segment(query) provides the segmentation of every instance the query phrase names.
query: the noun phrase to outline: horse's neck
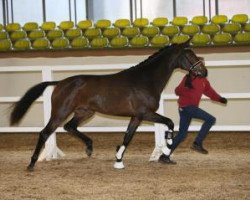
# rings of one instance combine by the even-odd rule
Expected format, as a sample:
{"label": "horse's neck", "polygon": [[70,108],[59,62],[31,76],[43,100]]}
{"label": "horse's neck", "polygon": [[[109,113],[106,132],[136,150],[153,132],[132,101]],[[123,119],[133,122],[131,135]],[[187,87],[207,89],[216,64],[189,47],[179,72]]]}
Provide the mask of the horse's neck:
{"label": "horse's neck", "polygon": [[168,57],[163,57],[163,58],[154,63],[149,63],[148,65],[140,66],[136,66],[118,73],[120,75],[124,75],[140,82],[145,86],[145,84],[149,86],[150,89],[155,95],[160,96],[175,68],[175,63],[172,61],[176,59],[172,55]]}
{"label": "horse's neck", "polygon": [[161,62],[152,73],[152,75],[154,83],[153,82],[155,89],[159,95],[161,94],[167,83],[173,72],[175,68],[173,63],[167,64],[167,62]]}

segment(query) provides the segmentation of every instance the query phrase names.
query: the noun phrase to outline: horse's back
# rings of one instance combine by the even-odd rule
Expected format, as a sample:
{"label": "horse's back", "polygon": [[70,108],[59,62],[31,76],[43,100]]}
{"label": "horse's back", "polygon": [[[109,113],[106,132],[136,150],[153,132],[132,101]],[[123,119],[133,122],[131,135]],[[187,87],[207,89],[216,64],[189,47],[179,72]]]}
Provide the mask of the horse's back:
{"label": "horse's back", "polygon": [[52,101],[53,101],[58,103],[64,99],[71,101],[80,101],[80,99],[82,103],[89,103],[93,98],[98,97],[111,98],[111,96],[116,99],[122,95],[129,92],[129,85],[127,81],[121,81],[123,80],[115,75],[78,75],[76,76],[69,77],[59,82],[55,88],[52,97]]}

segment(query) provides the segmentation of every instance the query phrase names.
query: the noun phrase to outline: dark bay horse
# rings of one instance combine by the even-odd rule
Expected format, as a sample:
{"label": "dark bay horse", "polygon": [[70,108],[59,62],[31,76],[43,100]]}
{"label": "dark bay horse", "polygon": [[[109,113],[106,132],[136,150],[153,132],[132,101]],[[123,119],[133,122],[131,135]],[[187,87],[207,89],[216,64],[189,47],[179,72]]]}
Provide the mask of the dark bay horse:
{"label": "dark bay horse", "polygon": [[137,128],[143,120],[151,122],[165,124],[170,130],[174,130],[174,124],[171,119],[160,115],[156,113],[159,106],[159,102],[161,94],[174,69],[181,68],[188,71],[195,70],[204,75],[207,71],[204,65],[191,49],[189,49],[189,40],[185,43],[181,44],[175,44],[162,48],[144,61],[135,66],[117,73],[108,75],[83,75],[73,76],[60,81],[43,82],[34,86],[26,92],[24,96],[15,105],[10,117],[10,121],[11,125],[19,123],[21,119],[35,100],[41,95],[47,86],[54,85],[55,87],[51,98],[52,104],[51,116],[49,121],[45,128],[40,133],[37,145],[27,170],[33,170],[41,149],[49,136],[66,120],[69,115],[73,113],[73,118],[64,125],[64,129],[79,137],[86,145],[86,152],[89,157],[93,151],[92,141],[89,137],[77,130],[78,125],[91,117],[97,112],[111,115],[131,117],[124,139],[123,143],[117,150],[116,158],[118,166],[115,168],[123,168],[122,160],[124,152],[131,140]]}

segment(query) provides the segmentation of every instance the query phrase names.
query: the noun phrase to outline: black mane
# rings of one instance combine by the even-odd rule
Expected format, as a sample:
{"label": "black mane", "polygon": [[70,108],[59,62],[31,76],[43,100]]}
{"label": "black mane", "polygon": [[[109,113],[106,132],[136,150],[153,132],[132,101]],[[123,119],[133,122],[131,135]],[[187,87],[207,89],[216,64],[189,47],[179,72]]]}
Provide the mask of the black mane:
{"label": "black mane", "polygon": [[169,54],[173,52],[171,51],[175,46],[175,44],[171,44],[173,45],[169,45],[164,47],[160,49],[156,52],[148,57],[148,58],[136,65],[124,71],[130,70],[141,69],[143,67],[149,66],[150,64],[150,66],[156,62],[160,59],[161,59],[163,55],[166,56],[166,54]]}

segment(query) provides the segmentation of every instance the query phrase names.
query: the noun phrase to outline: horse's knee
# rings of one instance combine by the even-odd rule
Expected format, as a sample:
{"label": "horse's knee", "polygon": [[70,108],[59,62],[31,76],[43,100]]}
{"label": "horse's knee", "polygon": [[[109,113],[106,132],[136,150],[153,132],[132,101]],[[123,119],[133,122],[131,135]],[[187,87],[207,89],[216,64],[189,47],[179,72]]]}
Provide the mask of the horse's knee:
{"label": "horse's knee", "polygon": [[167,125],[170,130],[174,130],[174,122],[170,119],[168,117],[168,121],[166,125]]}
{"label": "horse's knee", "polygon": [[75,118],[72,119],[64,125],[64,129],[69,132],[72,132],[76,130],[77,128],[77,124],[76,120],[73,119]]}

